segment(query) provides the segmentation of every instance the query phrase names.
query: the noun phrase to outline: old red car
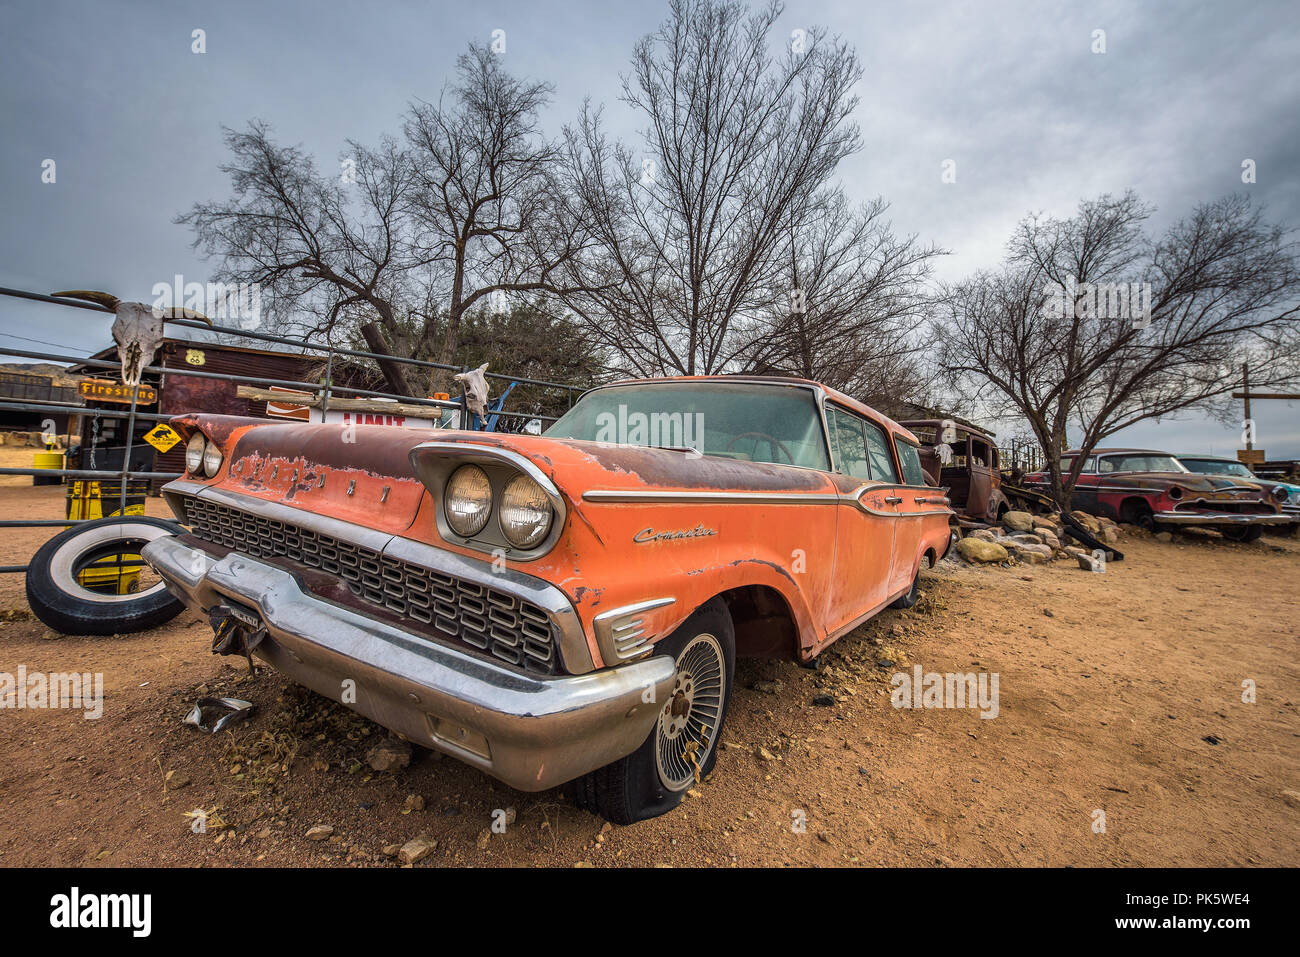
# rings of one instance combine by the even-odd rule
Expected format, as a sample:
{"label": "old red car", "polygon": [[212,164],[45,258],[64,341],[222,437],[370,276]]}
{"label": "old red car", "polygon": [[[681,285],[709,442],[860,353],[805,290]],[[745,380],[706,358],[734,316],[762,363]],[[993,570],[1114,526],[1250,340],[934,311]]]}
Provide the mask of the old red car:
{"label": "old red car", "polygon": [[[1216,528],[1224,537],[1238,541],[1254,541],[1266,526],[1291,524],[1293,518],[1280,512],[1279,500],[1257,484],[1228,477],[1193,474],[1170,453],[1138,449],[1097,449],[1087,456],[1071,498],[1072,508],[1149,529],[1188,527]],[[1051,490],[1046,472],[1026,476],[1025,485],[1045,491]],[[1061,457],[1060,468],[1063,474],[1071,469],[1079,453],[1076,449]]]}
{"label": "old red car", "polygon": [[187,533],[154,539],[142,551],[176,595],[213,618],[219,652],[254,654],[315,691],[341,701],[415,743],[446,752],[524,791],[565,784],[579,804],[622,823],[668,811],[712,767],[733,687],[736,655],[784,656],[804,663],[888,605],[915,602],[919,570],[948,551],[950,509],[942,492],[926,484],[913,434],[848,396],[800,379],[705,377],[621,382],[589,391],[543,436],[332,425],[297,425],[198,414],[172,420],[187,440],[187,475],[163,491]]}

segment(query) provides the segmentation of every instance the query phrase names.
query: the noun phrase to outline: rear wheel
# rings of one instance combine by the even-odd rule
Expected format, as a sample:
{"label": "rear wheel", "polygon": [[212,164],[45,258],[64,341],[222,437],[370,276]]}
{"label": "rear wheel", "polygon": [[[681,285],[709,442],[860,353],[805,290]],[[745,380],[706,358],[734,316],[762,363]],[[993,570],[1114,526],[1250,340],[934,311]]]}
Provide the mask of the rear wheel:
{"label": "rear wheel", "polygon": [[647,740],[632,754],[565,784],[565,791],[576,805],[618,824],[629,824],[664,814],[680,804],[688,790],[712,771],[734,679],[734,628],[724,602],[716,597],[698,610],[656,649],[659,653],[672,655],[676,662],[676,673],[671,691]]}
{"label": "rear wheel", "polygon": [[900,609],[905,609],[913,607],[916,603],[919,597],[919,567],[917,573],[913,579],[909,591],[892,602],[889,607]]}

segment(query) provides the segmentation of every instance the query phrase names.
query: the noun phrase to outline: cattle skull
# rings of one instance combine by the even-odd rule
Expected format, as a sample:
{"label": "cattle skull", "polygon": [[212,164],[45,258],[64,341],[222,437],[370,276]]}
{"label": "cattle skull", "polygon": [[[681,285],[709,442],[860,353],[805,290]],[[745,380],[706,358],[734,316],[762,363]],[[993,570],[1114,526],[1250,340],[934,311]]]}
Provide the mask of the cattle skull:
{"label": "cattle skull", "polygon": [[137,302],[123,302],[110,294],[96,291],[72,290],[53,294],[54,296],[85,300],[105,307],[115,314],[112,332],[121,364],[121,381],[128,387],[139,386],[144,368],[151,364],[164,336],[164,322],[168,319],[182,318],[202,321],[211,326],[211,320],[202,314],[185,308],[163,309]]}
{"label": "cattle skull", "polygon": [[477,369],[457,374],[453,378],[463,386],[467,408],[474,415],[483,416],[487,410],[487,402],[489,390],[485,375],[489,363],[484,363]]}

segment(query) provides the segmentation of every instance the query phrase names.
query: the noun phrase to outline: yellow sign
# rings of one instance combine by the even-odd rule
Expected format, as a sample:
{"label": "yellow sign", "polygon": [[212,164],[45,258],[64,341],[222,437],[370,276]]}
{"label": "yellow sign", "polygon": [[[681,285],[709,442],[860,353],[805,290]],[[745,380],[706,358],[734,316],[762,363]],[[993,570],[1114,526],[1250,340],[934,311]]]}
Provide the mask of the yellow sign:
{"label": "yellow sign", "polygon": [[164,423],[160,423],[143,436],[144,440],[157,449],[160,453],[164,453],[181,441],[181,436],[174,430]]}
{"label": "yellow sign", "polygon": [[188,364],[196,366],[204,366],[206,359],[205,354],[202,350],[194,349],[188,349],[185,358]]}
{"label": "yellow sign", "polygon": [[[123,384],[110,380],[88,378],[80,381],[79,390],[81,397],[97,401],[129,404],[131,400],[131,389]],[[137,405],[153,405],[157,400],[157,391],[151,386],[141,384],[137,389]]]}

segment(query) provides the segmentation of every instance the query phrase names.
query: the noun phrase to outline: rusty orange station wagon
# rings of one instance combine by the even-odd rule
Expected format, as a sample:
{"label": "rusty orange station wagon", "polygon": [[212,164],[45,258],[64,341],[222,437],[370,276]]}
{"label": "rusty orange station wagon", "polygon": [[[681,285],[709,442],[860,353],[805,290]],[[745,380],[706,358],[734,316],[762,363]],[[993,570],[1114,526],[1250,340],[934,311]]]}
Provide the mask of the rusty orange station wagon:
{"label": "rusty orange station wagon", "polygon": [[187,441],[186,476],[165,486],[164,495],[187,531],[153,540],[142,551],[178,598],[211,616],[219,653],[256,655],[298,682],[345,704],[414,743],[455,756],[518,789],[533,791],[564,785],[578,804],[621,824],[667,812],[712,766],[733,686],[735,656],[784,656],[809,665],[824,648],[886,607],[915,603],[919,570],[944,556],[950,543],[948,500],[926,483],[913,434],[850,397],[807,380],[723,376],[624,381],[590,390],[542,436],[370,426],[284,424],[215,415],[187,415],[171,420]]}

